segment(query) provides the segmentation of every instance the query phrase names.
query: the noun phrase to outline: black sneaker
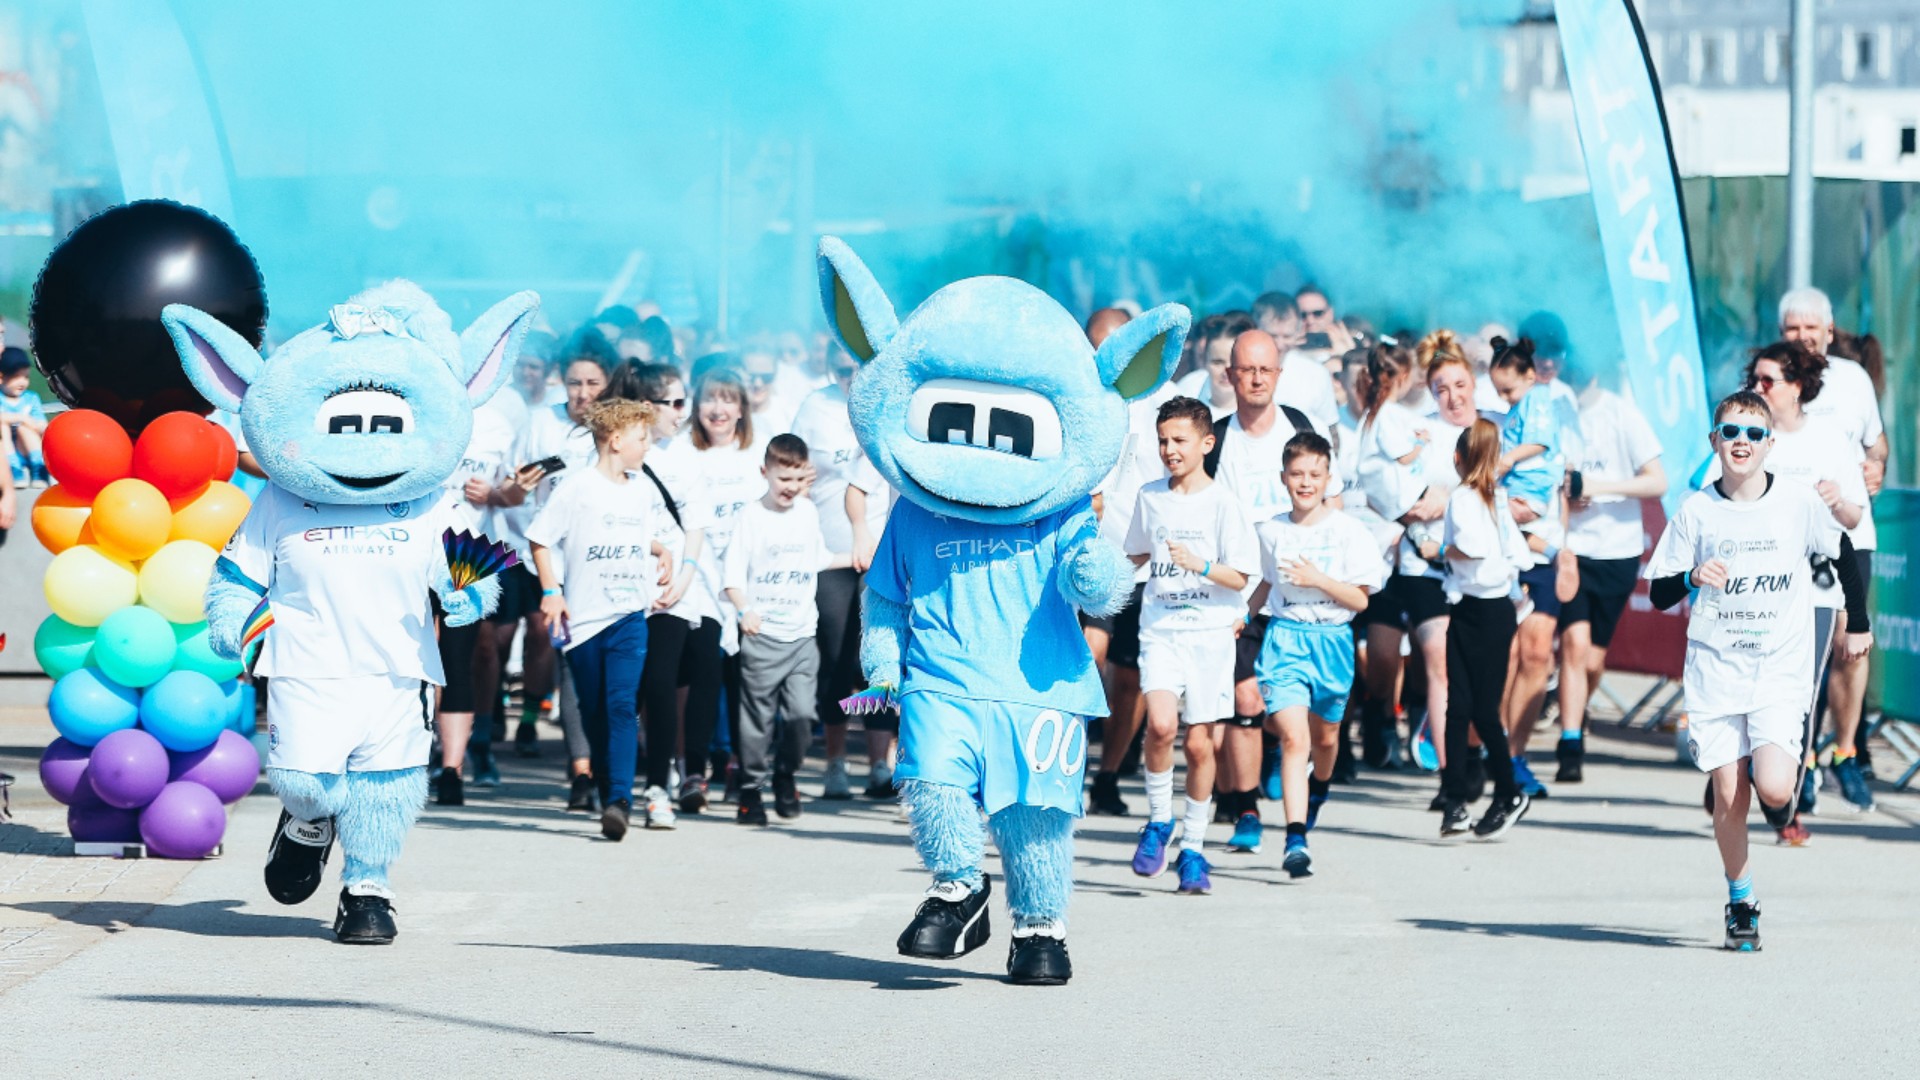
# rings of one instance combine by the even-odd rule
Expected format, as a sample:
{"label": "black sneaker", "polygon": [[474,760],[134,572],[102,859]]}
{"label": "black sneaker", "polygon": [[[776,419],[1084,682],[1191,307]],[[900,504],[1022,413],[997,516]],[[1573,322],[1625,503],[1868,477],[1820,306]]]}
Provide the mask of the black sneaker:
{"label": "black sneaker", "polygon": [[1016,985],[1054,986],[1067,984],[1072,974],[1072,966],[1064,939],[1045,933],[1033,933],[1022,936],[1018,934],[1011,941],[1007,966],[1010,982]]}
{"label": "black sneaker", "polygon": [[872,775],[863,793],[866,799],[881,801],[889,801],[897,799],[899,795],[899,788],[890,771],[883,774]]}
{"label": "black sneaker", "polygon": [[442,768],[436,777],[435,784],[436,791],[435,804],[442,806],[464,806],[464,780],[457,770],[449,768]]}
{"label": "black sneaker", "polygon": [[515,752],[518,757],[531,759],[540,757],[537,725],[523,720],[518,726],[513,739]]}
{"label": "black sneaker", "polygon": [[630,823],[631,805],[627,800],[611,800],[602,812],[600,819],[601,830],[604,837],[611,841],[617,842],[623,839],[629,828]]}
{"label": "black sneaker", "polygon": [[1444,812],[1448,806],[1448,801],[1445,792],[1442,791],[1434,795],[1427,808],[1429,812]]}
{"label": "black sneaker", "polygon": [[680,783],[676,798],[680,811],[686,814],[699,814],[708,807],[708,782],[704,776],[689,776]]}
{"label": "black sneaker", "polygon": [[764,826],[768,824],[768,816],[764,806],[762,792],[757,789],[748,789],[740,792],[737,801],[736,824]]}
{"label": "black sneaker", "polygon": [[1087,813],[1124,817],[1129,815],[1129,806],[1121,799],[1118,789],[1118,776],[1111,773],[1097,772],[1094,776],[1087,808]]}
{"label": "black sneaker", "polygon": [[981,888],[970,892],[963,882],[944,882],[933,885],[909,925],[898,938],[897,947],[900,955],[933,959],[952,959],[964,956],[987,942],[990,936],[989,902],[991,891],[990,876],[983,874]]}
{"label": "black sneaker", "polygon": [[1477,839],[1489,840],[1498,838],[1506,833],[1530,808],[1532,798],[1522,791],[1502,800],[1497,797],[1473,828],[1473,833]]}
{"label": "black sneaker", "polygon": [[375,945],[391,944],[397,934],[397,926],[393,917],[391,904],[384,897],[369,895],[356,895],[342,889],[334,927],[337,941],[344,944]]}
{"label": "black sneaker", "polygon": [[1470,816],[1465,805],[1456,803],[1444,806],[1440,834],[1443,838],[1457,836],[1468,832],[1470,827]]}
{"label": "black sneaker", "polygon": [[572,778],[567,806],[568,811],[591,812],[596,808],[596,786],[591,776],[583,774],[577,774]]}
{"label": "black sneaker", "polygon": [[1563,738],[1558,741],[1555,748],[1557,767],[1555,778],[1556,782],[1569,783],[1583,783],[1584,745],[1584,736],[1573,738]]}
{"label": "black sneaker", "polygon": [[801,813],[801,804],[795,777],[792,773],[775,772],[772,779],[775,813],[783,819],[797,818]]}
{"label": "black sneaker", "polygon": [[1761,950],[1761,944],[1758,923],[1761,912],[1758,904],[1751,901],[1736,901],[1725,906],[1726,934],[1723,947],[1728,950],[1742,952],[1756,952]]}
{"label": "black sneaker", "polygon": [[313,822],[297,819],[282,808],[270,846],[263,877],[270,895],[280,903],[290,905],[301,903],[313,895],[324,877],[325,865],[335,838],[335,825],[332,817]]}

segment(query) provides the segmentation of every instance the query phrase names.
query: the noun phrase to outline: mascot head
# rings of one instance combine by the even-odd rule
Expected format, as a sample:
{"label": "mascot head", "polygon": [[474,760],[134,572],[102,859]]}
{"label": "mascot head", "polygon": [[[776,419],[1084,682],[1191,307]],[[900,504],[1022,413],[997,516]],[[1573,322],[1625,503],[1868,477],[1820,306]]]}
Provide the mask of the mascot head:
{"label": "mascot head", "polygon": [[298,334],[265,359],[225,324],[190,305],[168,305],[161,316],[195,388],[217,407],[239,413],[247,444],[268,477],[289,491],[313,502],[371,504],[405,502],[435,491],[457,467],[471,436],[472,409],[489,399],[512,367],[539,304],[535,293],[521,292],[493,306],[462,334],[454,333],[449,316],[412,282],[396,280],[375,287],[332,309],[327,323]]}
{"label": "mascot head", "polygon": [[1189,312],[1179,304],[1159,306],[1115,330],[1096,352],[1074,317],[1045,293],[1015,278],[970,278],[940,288],[902,321],[864,263],[840,240],[828,236],[820,242],[818,261],[821,297],[829,325],[863,368],[851,387],[850,412],[856,435],[876,469],[905,497],[938,514],[992,524],[1025,523],[1066,507],[1091,492],[1120,455],[1128,421],[1126,402],[1150,394],[1173,373],[1189,326]]}

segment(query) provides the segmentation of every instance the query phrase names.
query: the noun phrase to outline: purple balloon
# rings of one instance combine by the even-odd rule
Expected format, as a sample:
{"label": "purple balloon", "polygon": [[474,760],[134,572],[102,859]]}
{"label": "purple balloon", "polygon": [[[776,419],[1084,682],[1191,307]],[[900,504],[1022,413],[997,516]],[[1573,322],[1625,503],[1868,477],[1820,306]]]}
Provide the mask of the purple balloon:
{"label": "purple balloon", "polygon": [[246,738],[231,730],[225,730],[212,745],[197,751],[171,754],[170,778],[175,781],[189,781],[208,787],[224,804],[236,803],[252,791],[260,772],[260,760],[257,752]]}
{"label": "purple balloon", "polygon": [[220,844],[227,822],[225,810],[218,796],[203,785],[189,781],[179,781],[168,784],[139,816],[139,834],[146,844],[150,855],[167,858],[198,859],[207,856]]}
{"label": "purple balloon", "polygon": [[106,735],[94,748],[86,774],[94,790],[106,804],[124,809],[137,809],[150,803],[168,783],[169,763],[166,749],[151,735],[139,729],[126,729]]}
{"label": "purple balloon", "polygon": [[140,820],[142,811],[121,809],[101,803],[89,805],[76,805],[69,808],[67,817],[70,836],[77,842],[123,843],[138,842],[141,838]]}
{"label": "purple balloon", "polygon": [[63,737],[58,737],[45,749],[39,764],[39,777],[44,788],[51,797],[61,804],[72,805],[76,803],[76,791],[86,782],[84,778],[90,750]]}

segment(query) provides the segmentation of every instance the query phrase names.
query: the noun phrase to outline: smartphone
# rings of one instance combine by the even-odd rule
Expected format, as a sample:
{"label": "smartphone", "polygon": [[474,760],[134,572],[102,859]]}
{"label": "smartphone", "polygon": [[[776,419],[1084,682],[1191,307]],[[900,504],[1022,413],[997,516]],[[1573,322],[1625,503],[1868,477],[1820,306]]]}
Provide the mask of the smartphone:
{"label": "smartphone", "polygon": [[1569,498],[1573,501],[1578,501],[1583,497],[1584,489],[1584,480],[1583,473],[1577,469],[1569,472],[1567,485]]}
{"label": "smartphone", "polygon": [[1305,349],[1330,349],[1332,345],[1330,335],[1324,332],[1311,332],[1305,335]]}
{"label": "smartphone", "polygon": [[566,464],[563,458],[557,454],[535,462],[522,469],[539,468],[545,476],[551,476],[565,469]]}

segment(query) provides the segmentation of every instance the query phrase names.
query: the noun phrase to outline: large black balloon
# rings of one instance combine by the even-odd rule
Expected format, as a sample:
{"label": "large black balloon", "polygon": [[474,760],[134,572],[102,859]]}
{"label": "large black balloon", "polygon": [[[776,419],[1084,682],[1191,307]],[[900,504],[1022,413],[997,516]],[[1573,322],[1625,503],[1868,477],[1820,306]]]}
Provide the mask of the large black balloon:
{"label": "large black balloon", "polygon": [[204,413],[212,408],[190,384],[158,315],[168,303],[186,303],[213,315],[258,348],[264,336],[268,307],[260,271],[249,251],[223,222],[202,210],[165,200],[146,200],[112,208],[82,223],[52,251],[34,287],[30,321],[36,362],[54,393],[69,405],[102,410],[134,432],[162,413],[182,409]]}

